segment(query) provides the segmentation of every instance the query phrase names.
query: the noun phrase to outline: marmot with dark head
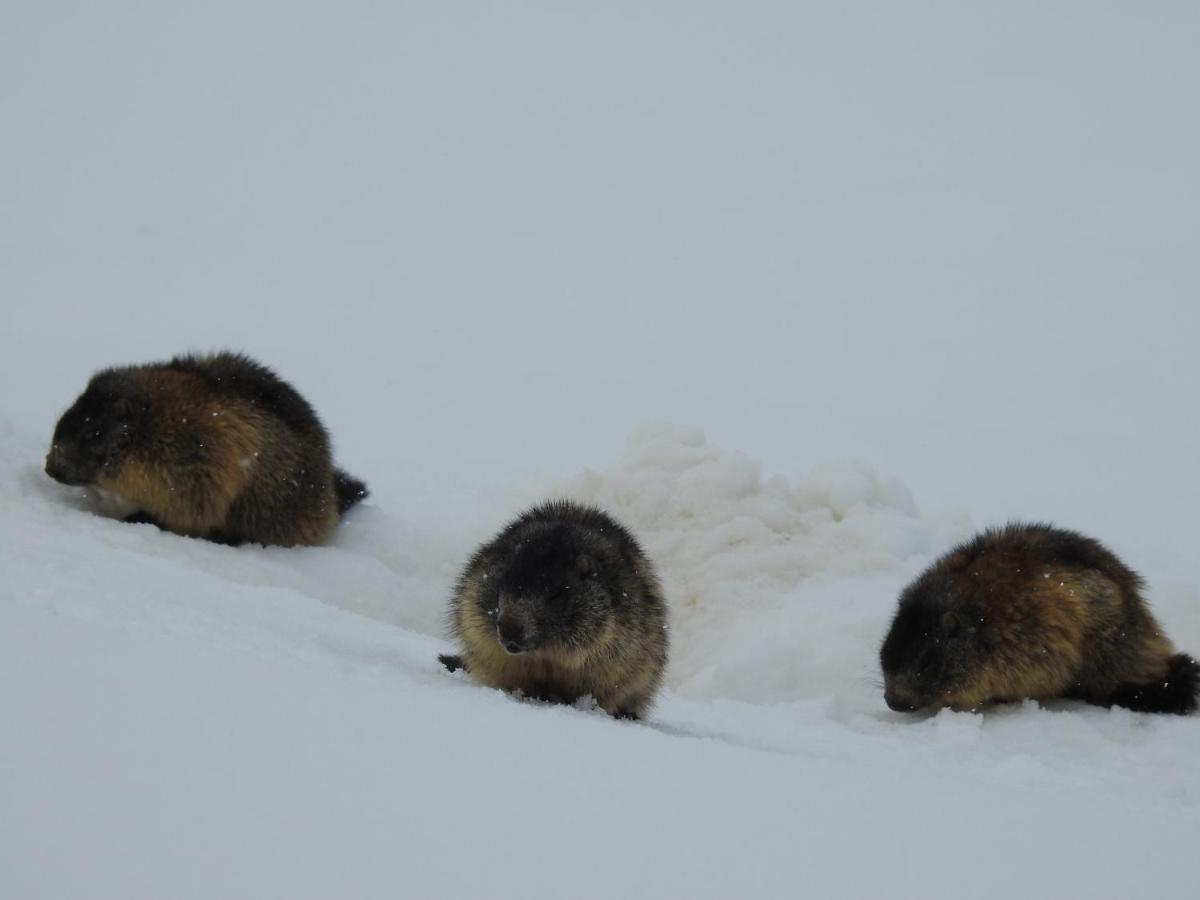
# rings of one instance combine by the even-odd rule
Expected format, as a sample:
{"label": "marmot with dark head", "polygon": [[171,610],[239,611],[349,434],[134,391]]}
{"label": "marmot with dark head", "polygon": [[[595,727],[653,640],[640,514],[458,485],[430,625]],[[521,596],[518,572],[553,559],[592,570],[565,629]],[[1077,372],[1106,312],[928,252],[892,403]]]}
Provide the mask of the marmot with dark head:
{"label": "marmot with dark head", "polygon": [[932,707],[972,709],[995,700],[1073,698],[1104,706],[1121,706],[1140,711],[1185,714],[1196,710],[1200,665],[1188,655],[1176,652],[1141,596],[1142,579],[1095,539],[1045,525],[1012,524],[982,533],[939,559],[902,592],[897,612],[881,651],[887,705],[903,712]]}
{"label": "marmot with dark head", "polygon": [[666,605],[654,570],[631,533],[600,510],[558,500],[529,509],[474,554],[458,581],[451,605],[451,630],[462,646],[462,655],[440,657],[451,671],[460,667],[486,685],[538,699],[569,703],[589,694],[609,715],[639,719],[648,709],[662,680],[668,649]]}
{"label": "marmot with dark head", "polygon": [[311,406],[290,386],[267,368],[239,354],[219,353],[205,356],[180,356],[168,362],[107,369],[94,374],[82,396],[59,419],[45,466],[47,474],[65,484],[92,487],[118,497],[135,510],[129,521],[148,521],[173,532],[233,544],[248,542],[286,546],[323,543],[344,512],[368,494],[364,484],[332,466],[328,435]]}

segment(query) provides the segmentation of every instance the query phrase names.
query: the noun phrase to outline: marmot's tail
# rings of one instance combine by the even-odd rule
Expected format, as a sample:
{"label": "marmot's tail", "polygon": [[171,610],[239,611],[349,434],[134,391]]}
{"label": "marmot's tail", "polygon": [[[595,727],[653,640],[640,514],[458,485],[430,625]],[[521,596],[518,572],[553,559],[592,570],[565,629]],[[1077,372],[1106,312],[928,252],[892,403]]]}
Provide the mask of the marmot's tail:
{"label": "marmot's tail", "polygon": [[1145,685],[1122,685],[1110,699],[1113,704],[1139,711],[1178,714],[1188,714],[1196,711],[1200,689],[1200,663],[1190,656],[1182,653],[1171,657],[1168,662],[1168,671],[1162,680]]}
{"label": "marmot's tail", "polygon": [[339,514],[344,514],[357,503],[367,497],[369,493],[365,483],[352,477],[342,470],[335,468],[333,474],[335,493]]}

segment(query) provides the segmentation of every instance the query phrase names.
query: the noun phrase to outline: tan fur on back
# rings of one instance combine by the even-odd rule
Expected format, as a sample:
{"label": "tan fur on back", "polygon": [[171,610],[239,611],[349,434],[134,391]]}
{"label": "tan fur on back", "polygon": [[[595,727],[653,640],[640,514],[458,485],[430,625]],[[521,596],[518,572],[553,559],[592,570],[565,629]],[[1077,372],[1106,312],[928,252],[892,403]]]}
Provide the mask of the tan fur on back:
{"label": "tan fur on back", "polygon": [[[164,371],[150,374],[147,380],[159,404],[160,426],[150,451],[127,457],[113,475],[101,475],[97,484],[140,506],[171,530],[186,534],[203,535],[224,524],[228,509],[249,481],[249,471],[238,462],[245,458],[254,459],[262,448],[262,415],[242,404],[219,401],[207,394],[196,377],[185,373]],[[206,457],[203,463],[187,466],[180,463],[180,441],[197,441]]]}
{"label": "tan fur on back", "polygon": [[[977,674],[960,690],[946,700],[955,709],[973,709],[991,700],[1014,700],[1026,697],[1059,697],[1079,686],[1076,680],[1090,646],[1111,639],[1120,622],[1123,601],[1118,585],[1096,570],[1046,566],[1034,573],[1014,573],[1012,585],[997,584],[988,607],[989,622],[996,638],[997,650],[982,663]],[[1123,676],[1148,681],[1160,677],[1167,670],[1167,659],[1174,651],[1169,641],[1158,632],[1140,635],[1135,668]]]}
{"label": "tan fur on back", "polygon": [[[158,422],[152,442],[127,456],[113,473],[100,475],[96,486],[114,492],[142,509],[168,529],[186,535],[207,536],[225,526],[231,508],[255,479],[263,479],[262,468],[267,467],[269,477],[279,477],[271,469],[287,472],[293,440],[282,423],[245,400],[215,396],[196,375],[184,372],[157,370],[145,375],[146,386],[154,399]],[[317,514],[297,517],[280,525],[288,530],[270,542],[282,544],[318,544],[324,541],[339,519],[332,483],[325,485]]]}

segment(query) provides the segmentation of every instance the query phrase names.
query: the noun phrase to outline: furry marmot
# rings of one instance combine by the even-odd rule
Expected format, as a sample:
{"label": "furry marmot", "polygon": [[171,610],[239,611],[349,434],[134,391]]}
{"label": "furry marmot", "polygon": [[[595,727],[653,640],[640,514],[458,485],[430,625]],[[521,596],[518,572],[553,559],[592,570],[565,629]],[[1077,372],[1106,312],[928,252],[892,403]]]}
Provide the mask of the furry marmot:
{"label": "furry marmot", "polygon": [[168,362],[106,369],[94,375],[83,393],[58,421],[45,466],[46,473],[64,484],[88,486],[117,497],[136,510],[129,521],[148,521],[173,532],[228,543],[255,542],[280,546],[323,543],[346,510],[368,494],[363,483],[332,467],[328,435],[311,406],[289,385],[269,369],[240,354],[226,353],[177,357]]}
{"label": "furry marmot", "polygon": [[893,709],[907,711],[928,707],[975,708],[994,700],[1073,698],[1104,706],[1117,705],[1140,711],[1185,714],[1196,710],[1200,668],[1195,659],[1174,650],[1141,595],[1143,580],[1097,540],[1046,525],[1013,524],[984,532],[941,557],[902,592],[897,612],[881,651],[886,703]]}
{"label": "furry marmot", "polygon": [[553,501],[529,509],[474,554],[458,581],[451,604],[451,629],[462,648],[462,655],[440,657],[450,670],[464,666],[470,675],[486,685],[540,699],[570,703],[589,693],[606,712],[616,717],[641,718],[648,709],[662,680],[668,653],[667,613],[657,576],[632,534],[602,511],[567,501]]}

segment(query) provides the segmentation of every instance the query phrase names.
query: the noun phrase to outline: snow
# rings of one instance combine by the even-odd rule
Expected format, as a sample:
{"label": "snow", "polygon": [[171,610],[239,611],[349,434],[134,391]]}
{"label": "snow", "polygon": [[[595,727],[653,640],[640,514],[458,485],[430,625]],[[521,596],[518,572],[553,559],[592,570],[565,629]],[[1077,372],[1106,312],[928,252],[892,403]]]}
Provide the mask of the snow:
{"label": "snow", "polygon": [[[1054,897],[1084,882],[1111,896],[1182,879],[1197,829],[1199,724],[1064,703],[912,717],[886,710],[874,674],[874,654],[900,585],[957,531],[919,517],[905,491],[860,465],[831,466],[791,487],[779,477],[763,480],[745,456],[710,446],[695,429],[651,425],[635,431],[616,465],[567,481],[555,493],[604,502],[638,527],[661,569],[672,605],[675,651],[664,696],[647,724],[616,723],[600,713],[521,702],[444,672],[435,660],[449,583],[469,544],[453,547],[452,534],[408,534],[403,522],[370,505],[351,517],[331,547],[291,550],[213,545],[102,517],[79,491],[60,487],[39,473],[36,446],[10,434],[0,445],[0,534],[5,535],[6,585],[0,699],[11,728],[0,753],[5,812],[0,854],[7,896],[377,896],[477,890],[496,896],[557,895],[567,879],[579,896],[791,895],[800,879],[846,896],[930,894],[931,869],[954,897],[968,876],[971,895],[1004,897],[1019,889]],[[1162,613],[1190,624],[1179,637],[1200,636],[1194,596],[1154,597]],[[492,501],[486,521],[498,521],[514,499]],[[478,530],[469,518],[454,533]]]}
{"label": "snow", "polygon": [[[0,203],[0,565],[0,897],[669,896],[1120,897],[1191,889],[1200,823],[1200,722],[1060,703],[906,717],[883,705],[876,655],[900,588],[941,551],[979,527],[1012,518],[1048,520],[1098,536],[1150,581],[1150,602],[1180,649],[1200,653],[1196,384],[1200,133],[1195,10],[1089,5],[660,5],[288,4],[164,6],[12,3],[0,36],[5,186]],[[244,350],[275,367],[311,400],[333,433],[339,463],[373,491],[324,548],[220,547],[113,520],[111,502],[54,484],[40,470],[54,422],[97,368],[217,347]],[[508,698],[441,669],[448,589],[470,552],[526,504],[553,495],[600,503],[633,528],[659,568],[671,606],[673,643],[666,690],[645,724]]]}

